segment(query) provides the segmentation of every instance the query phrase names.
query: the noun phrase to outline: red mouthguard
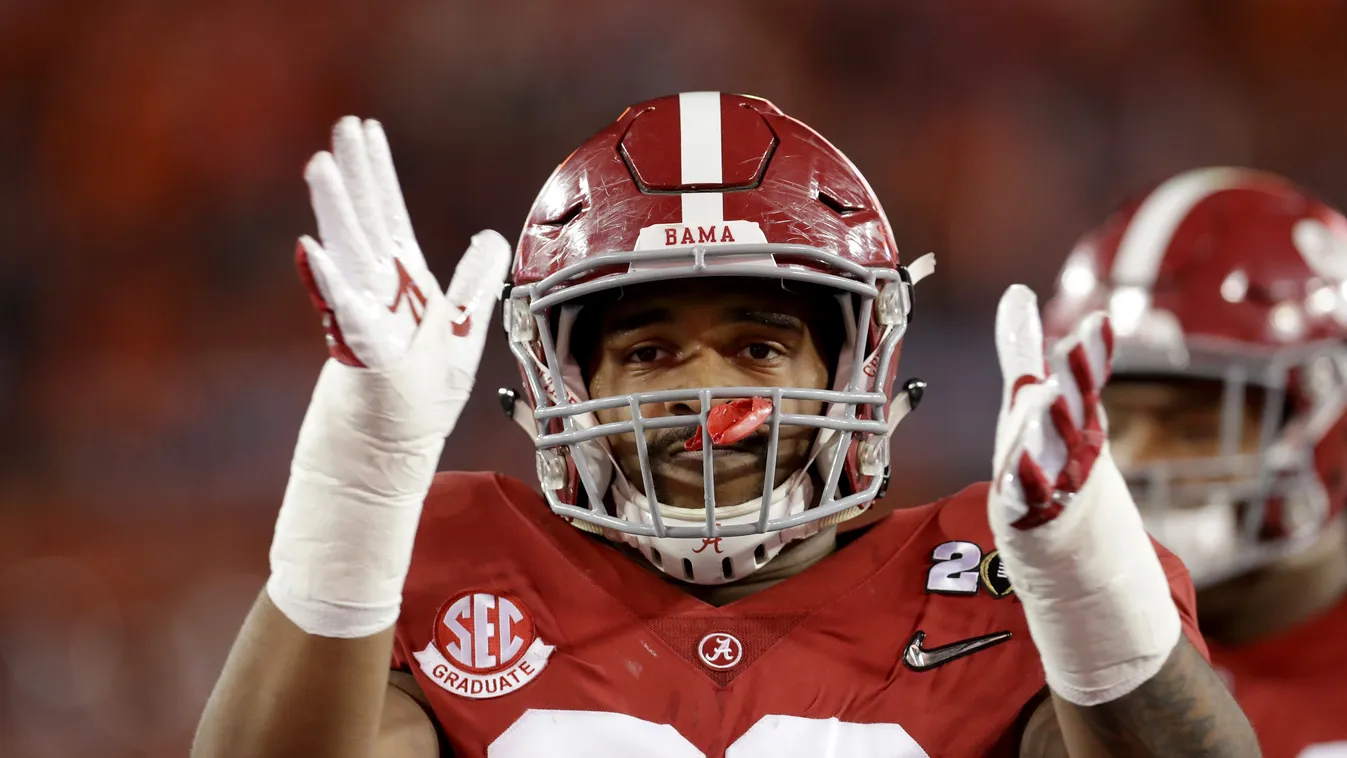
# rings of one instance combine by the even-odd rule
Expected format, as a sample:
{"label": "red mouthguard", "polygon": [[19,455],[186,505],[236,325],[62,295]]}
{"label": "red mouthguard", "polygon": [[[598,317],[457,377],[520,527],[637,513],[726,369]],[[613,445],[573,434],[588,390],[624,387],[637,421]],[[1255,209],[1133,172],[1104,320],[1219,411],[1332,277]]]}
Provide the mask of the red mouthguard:
{"label": "red mouthguard", "polygon": [[[708,414],[707,428],[713,445],[729,445],[747,437],[768,420],[771,415],[773,407],[771,401],[765,398],[757,397],[739,399],[712,408]],[[701,432],[699,432],[685,442],[685,451],[697,451],[703,449]]]}

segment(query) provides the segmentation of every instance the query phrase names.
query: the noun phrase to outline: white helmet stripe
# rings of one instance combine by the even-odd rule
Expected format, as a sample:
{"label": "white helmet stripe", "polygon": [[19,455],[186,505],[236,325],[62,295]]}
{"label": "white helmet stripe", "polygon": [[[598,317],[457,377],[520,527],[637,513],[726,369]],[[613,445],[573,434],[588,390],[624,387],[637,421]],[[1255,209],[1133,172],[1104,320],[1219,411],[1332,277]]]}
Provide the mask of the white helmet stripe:
{"label": "white helmet stripe", "polygon": [[[721,94],[717,92],[691,92],[679,94],[681,165],[681,184],[720,184],[723,180],[723,162],[721,116]],[[682,193],[682,223],[689,225],[706,225],[724,221],[723,194],[718,192]]]}
{"label": "white helmet stripe", "polygon": [[1165,254],[1178,227],[1198,203],[1218,192],[1247,183],[1249,172],[1238,168],[1205,168],[1182,173],[1164,182],[1144,199],[1125,231],[1112,267],[1112,279],[1117,285],[1140,287],[1148,290],[1153,286]]}

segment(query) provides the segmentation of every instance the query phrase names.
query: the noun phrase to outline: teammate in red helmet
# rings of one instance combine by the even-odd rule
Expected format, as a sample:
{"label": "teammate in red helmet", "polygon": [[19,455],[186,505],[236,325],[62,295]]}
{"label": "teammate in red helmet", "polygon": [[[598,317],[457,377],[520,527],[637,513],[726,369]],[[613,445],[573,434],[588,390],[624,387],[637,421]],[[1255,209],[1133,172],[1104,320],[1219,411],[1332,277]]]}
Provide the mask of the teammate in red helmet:
{"label": "teammate in red helmet", "polygon": [[[321,240],[300,239],[299,267],[324,318],[331,350],[303,425],[271,552],[272,575],[238,639],[198,731],[196,756],[651,757],[1257,755],[1249,725],[1208,663],[1192,614],[1192,587],[1179,561],[1153,546],[1107,448],[1098,394],[1111,369],[1112,331],[1105,316],[1090,316],[1055,352],[1045,355],[1036,299],[1024,286],[1010,287],[998,308],[995,341],[1005,380],[990,486],[982,483],[931,505],[898,511],[841,539],[836,526],[865,512],[888,484],[891,437],[925,385],[897,380],[898,352],[914,308],[914,286],[934,269],[931,257],[902,263],[876,196],[852,164],[818,134],[762,99],[699,91],[634,105],[568,157],[542,188],[513,252],[495,232],[478,234],[444,295],[416,248],[381,127],[351,118],[337,124],[333,153],[318,153],[307,169]],[[498,474],[433,473],[443,443],[468,396],[496,297],[503,296],[504,335],[521,368],[522,392],[501,395],[508,413],[534,440],[540,492]]]}
{"label": "teammate in red helmet", "polygon": [[1115,215],[1081,242],[1064,267],[1056,295],[1044,310],[1049,332],[1065,336],[1083,314],[1107,308],[1115,330],[1114,377],[1103,396],[1111,430],[1112,450],[1152,535],[1182,558],[1197,585],[1199,616],[1215,662],[1252,721],[1267,756],[1323,756],[1347,754],[1347,721],[1341,717],[1347,694],[1347,549],[1342,512],[1347,499],[1347,218],[1281,177],[1242,169],[1208,168],[1177,175]]}

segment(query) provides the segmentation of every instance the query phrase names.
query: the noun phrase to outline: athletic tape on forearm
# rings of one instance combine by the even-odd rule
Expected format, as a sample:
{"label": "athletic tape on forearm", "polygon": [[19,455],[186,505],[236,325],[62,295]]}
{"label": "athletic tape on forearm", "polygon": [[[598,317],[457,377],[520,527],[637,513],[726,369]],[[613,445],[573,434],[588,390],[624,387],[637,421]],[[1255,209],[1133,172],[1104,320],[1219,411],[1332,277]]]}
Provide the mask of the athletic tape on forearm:
{"label": "athletic tape on forearm", "polygon": [[1059,696],[1077,705],[1090,706],[1112,701],[1136,689],[1160,670],[1180,638],[1182,625],[1165,573],[1119,471],[1105,452],[1097,462],[1088,482],[1055,521],[1023,531],[999,524],[995,541],[1017,596],[1021,599],[1032,637],[1041,656],[1049,686]]}
{"label": "athletic tape on forearm", "polygon": [[[408,398],[419,396],[415,370],[382,372],[352,368],[330,359],[323,369],[302,426],[270,554],[271,572],[266,589],[274,605],[306,633],[327,637],[352,638],[367,636],[390,627],[397,619],[421,508],[433,477],[444,442],[439,416],[445,407],[414,408]],[[436,398],[461,402],[461,397]]]}

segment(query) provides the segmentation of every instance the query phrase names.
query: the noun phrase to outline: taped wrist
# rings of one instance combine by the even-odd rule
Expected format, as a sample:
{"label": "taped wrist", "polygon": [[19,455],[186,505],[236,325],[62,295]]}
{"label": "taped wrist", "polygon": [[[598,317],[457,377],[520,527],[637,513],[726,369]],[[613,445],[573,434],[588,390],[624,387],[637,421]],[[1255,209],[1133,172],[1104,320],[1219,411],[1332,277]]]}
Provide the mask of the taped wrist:
{"label": "taped wrist", "polygon": [[1016,595],[1021,599],[1031,634],[1042,659],[1048,684],[1058,696],[1081,706],[1098,705],[1124,696],[1154,676],[1164,664],[1182,634],[1181,618],[1170,593],[1169,582],[1119,471],[1105,452],[1096,463],[1090,479],[1055,521],[1022,531],[1006,525],[997,527],[996,541]]}
{"label": "taped wrist", "polygon": [[302,426],[270,553],[271,572],[266,592],[276,607],[305,632],[323,637],[352,638],[367,636],[390,627],[397,619],[420,512],[443,447],[445,434],[433,418],[433,408],[416,413],[404,377],[397,372],[354,368],[329,360],[323,369]]}

